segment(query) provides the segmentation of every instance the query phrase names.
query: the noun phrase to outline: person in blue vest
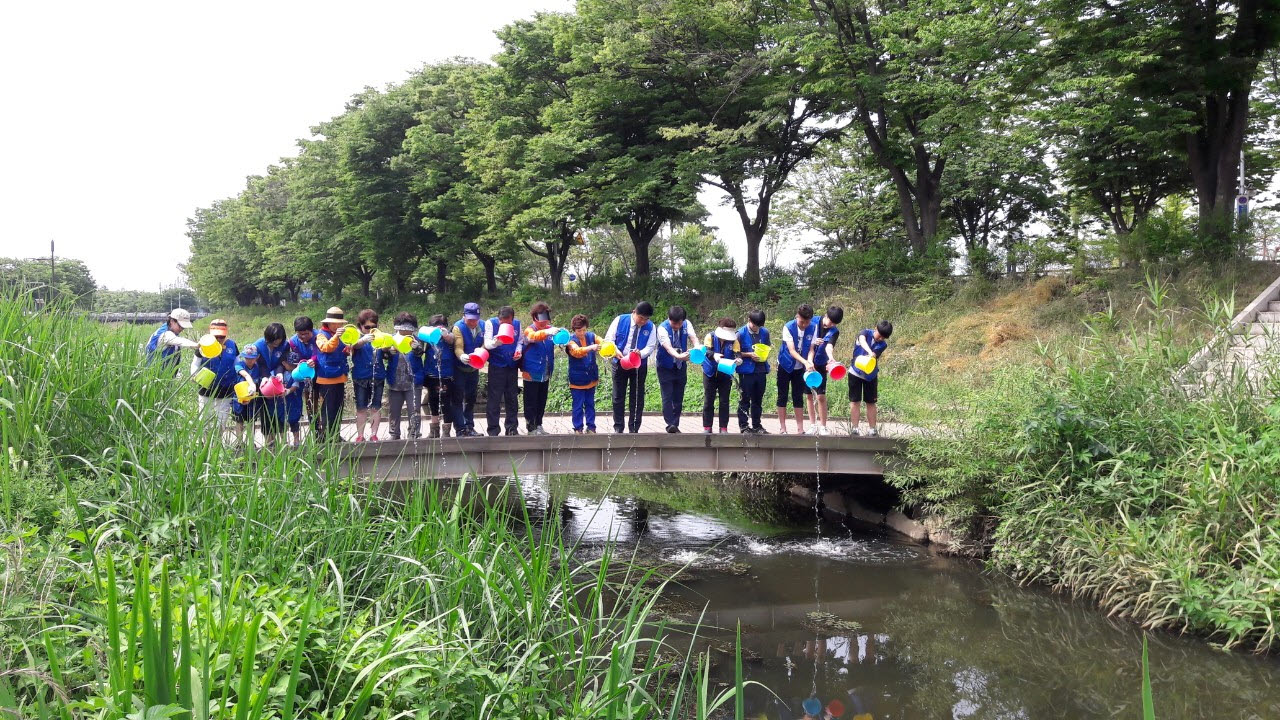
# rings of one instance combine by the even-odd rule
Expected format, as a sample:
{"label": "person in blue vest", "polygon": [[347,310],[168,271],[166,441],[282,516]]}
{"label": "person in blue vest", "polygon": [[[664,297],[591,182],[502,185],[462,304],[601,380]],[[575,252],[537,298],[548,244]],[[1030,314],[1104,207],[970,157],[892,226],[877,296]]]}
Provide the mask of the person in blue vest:
{"label": "person in blue vest", "polygon": [[284,352],[284,326],[278,323],[271,323],[267,327],[262,338],[244,347],[236,362],[235,369],[241,379],[249,380],[257,389],[264,379],[280,376],[285,385],[285,395],[273,397],[256,396],[247,404],[236,403],[234,410],[238,439],[243,443],[246,426],[250,434],[250,443],[255,421],[260,422],[265,441],[268,446],[273,446],[285,428],[287,397],[296,389],[292,383],[283,381],[285,373],[282,363]]}
{"label": "person in blue vest", "polygon": [[456,323],[453,343],[456,375],[453,387],[454,397],[454,406],[456,414],[455,431],[458,437],[479,437],[482,435],[475,429],[474,406],[476,401],[479,373],[469,362],[471,354],[476,350],[484,346],[484,331],[480,322],[480,308],[477,303],[471,302],[464,305],[462,319]]}
{"label": "person in blue vest", "polygon": [[[518,436],[519,386],[519,367],[523,352],[524,340],[519,320],[515,318],[514,309],[510,306],[503,306],[495,317],[490,318],[485,324],[485,348],[489,351],[486,412],[488,436],[499,436],[501,422],[507,436]],[[504,343],[499,337],[500,327],[509,323],[514,329],[514,342]],[[506,417],[504,422],[502,416],[504,408]]]}
{"label": "person in blue vest", "polygon": [[595,411],[595,399],[599,378],[597,359],[600,344],[596,335],[588,329],[589,320],[584,314],[578,314],[572,318],[570,324],[571,338],[565,349],[568,356],[568,375],[572,404],[572,420],[574,432],[578,434],[596,434]]}
{"label": "person in blue vest", "polygon": [[456,398],[454,389],[457,361],[452,350],[456,338],[444,314],[434,314],[428,322],[428,326],[441,328],[441,338],[434,344],[422,343],[423,384],[426,396],[420,398],[419,405],[430,413],[429,438],[449,437],[457,420]]}
{"label": "person in blue vest", "polygon": [[[291,374],[300,364],[307,363],[314,369],[318,349],[315,343],[314,322],[309,316],[298,316],[294,321],[295,334],[287,340],[282,367]],[[309,381],[298,381],[294,390],[286,399],[286,418],[292,438],[291,445],[295,447],[301,444],[301,421],[305,397],[308,407],[308,416],[314,418],[314,384]]]}
{"label": "person in blue vest", "polygon": [[739,357],[743,360],[737,367],[740,394],[738,409],[739,428],[742,433],[768,434],[762,425],[762,405],[770,367],[767,360],[763,360],[753,351],[757,344],[771,346],[769,330],[763,326],[767,317],[762,310],[756,309],[748,314],[747,323],[736,333],[741,350]]}
{"label": "person in blue vest", "polygon": [[418,330],[417,316],[407,312],[401,312],[395,318],[394,329],[397,339],[405,337],[413,338],[410,353],[403,353],[394,345],[378,352],[387,358],[385,366],[385,376],[388,389],[389,423],[390,439],[397,440],[401,439],[400,425],[402,412],[407,410],[409,439],[416,440],[421,437],[421,411],[420,406],[425,376],[423,360],[424,349],[415,337]]}
{"label": "person in blue vest", "polygon": [[782,332],[783,346],[778,358],[777,385],[777,397],[776,402],[781,434],[787,434],[787,412],[788,394],[791,399],[798,433],[803,435],[805,404],[808,397],[804,376],[806,372],[814,369],[809,354],[816,332],[816,326],[812,321],[814,310],[809,304],[800,304],[797,309],[795,317],[784,325]]}
{"label": "person in blue vest", "polygon": [[[866,402],[868,428],[867,435],[873,437],[878,434],[877,427],[876,405],[878,398],[878,387],[879,359],[887,348],[887,340],[893,332],[893,326],[888,320],[881,320],[876,327],[862,330],[857,337],[853,350],[853,366],[849,373],[850,385],[849,394],[850,400],[851,436],[857,436],[860,432],[860,402]],[[857,366],[858,357],[871,354],[878,361],[870,373],[863,372]]]}
{"label": "person in blue vest", "polygon": [[542,426],[549,390],[550,379],[554,372],[554,344],[553,337],[557,329],[551,326],[551,308],[546,302],[537,302],[531,308],[532,324],[524,330],[523,358],[521,363],[523,387],[524,414],[527,432],[532,435],[548,435]]}
{"label": "person in blue vest", "polygon": [[191,369],[193,374],[202,368],[209,369],[216,375],[208,388],[201,388],[198,392],[198,407],[201,412],[212,411],[217,421],[219,428],[224,427],[229,420],[236,402],[235,398],[234,387],[240,380],[235,369],[235,363],[240,351],[236,343],[228,337],[229,331],[228,323],[222,319],[215,319],[210,323],[209,332],[218,342],[221,347],[221,352],[213,358],[207,358],[197,353]]}
{"label": "person in blue vest", "polygon": [[681,306],[674,306],[668,310],[668,318],[658,327],[657,336],[658,349],[656,353],[657,374],[662,401],[662,411],[667,433],[680,433],[679,429],[688,374],[688,361],[690,351],[700,346],[694,327],[687,319],[687,311]]}
{"label": "person in blue vest", "polygon": [[810,406],[810,434],[830,435],[827,425],[828,417],[828,405],[826,393],[828,377],[828,365],[834,357],[834,347],[838,340],[840,332],[839,325],[843,318],[843,309],[839,306],[831,305],[827,310],[822,319],[809,352],[809,359],[815,369],[821,376],[821,383],[817,387],[808,389],[809,394],[813,396],[813,401]]}
{"label": "person in blue vest", "polygon": [[[656,333],[650,320],[653,314],[653,307],[648,301],[640,301],[631,313],[615,316],[604,338],[616,344],[616,352],[609,365],[613,377],[612,402],[614,433],[624,433],[624,427],[632,433],[638,433],[642,424],[645,388],[649,358],[656,349]],[[622,368],[620,360],[634,351],[639,354],[640,361],[637,367],[629,369]]]}
{"label": "person in blue vest", "polygon": [[[379,314],[372,309],[363,309],[357,314],[356,325],[361,334],[360,339],[350,345],[351,377],[355,407],[356,436],[355,442],[378,442],[381,419],[382,400],[385,387],[385,366],[382,360],[382,350],[372,347],[373,333],[379,325]],[[365,435],[366,423],[370,428],[369,436]]]}
{"label": "person in blue vest", "polygon": [[317,349],[315,382],[318,398],[317,414],[313,418],[313,428],[318,441],[339,441],[345,394],[346,381],[349,373],[348,358],[350,351],[339,335],[347,323],[340,307],[334,306],[329,309],[316,336]]}
{"label": "person in blue vest", "polygon": [[164,324],[157,328],[150,337],[145,347],[146,356],[148,364],[159,363],[165,367],[167,374],[176,375],[180,367],[180,350],[184,348],[191,349],[198,349],[200,343],[180,336],[182,332],[193,327],[189,311],[179,308],[171,311]]}
{"label": "person in blue vest", "polygon": [[734,320],[726,317],[719,320],[716,328],[706,336],[704,342],[707,352],[702,365],[704,396],[702,420],[704,433],[712,434],[716,403],[719,400],[719,428],[721,433],[727,433],[730,413],[729,404],[734,375],[719,372],[718,363],[727,360],[738,366],[742,365],[741,348]]}
{"label": "person in blue vest", "polygon": [[[257,346],[249,343],[235,359],[234,366],[238,383],[242,380],[249,382],[256,391],[259,385],[260,380],[266,377],[264,370],[265,365],[261,363]],[[259,412],[262,400],[261,396],[256,395],[246,403],[236,400],[232,408],[232,417],[236,425],[236,443],[243,443],[246,422],[249,428],[250,442],[253,443],[253,434],[254,418]]]}

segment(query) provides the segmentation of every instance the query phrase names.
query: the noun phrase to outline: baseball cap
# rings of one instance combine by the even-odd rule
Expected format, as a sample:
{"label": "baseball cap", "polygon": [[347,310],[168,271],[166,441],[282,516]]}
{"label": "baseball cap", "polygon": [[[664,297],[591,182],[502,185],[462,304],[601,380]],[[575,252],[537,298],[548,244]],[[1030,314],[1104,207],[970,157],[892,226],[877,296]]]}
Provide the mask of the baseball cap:
{"label": "baseball cap", "polygon": [[209,328],[210,334],[216,336],[225,338],[228,334],[228,324],[226,320],[222,319],[215,319],[210,323]]}
{"label": "baseball cap", "polygon": [[169,318],[177,322],[184,329],[189,329],[193,327],[190,313],[185,309],[181,308],[177,308],[170,311]]}
{"label": "baseball cap", "polygon": [[464,305],[463,312],[464,318],[473,319],[480,319],[480,308],[478,303],[471,302]]}
{"label": "baseball cap", "polygon": [[251,344],[244,347],[241,353],[242,357],[246,359],[257,359],[259,356],[259,351],[256,345]]}

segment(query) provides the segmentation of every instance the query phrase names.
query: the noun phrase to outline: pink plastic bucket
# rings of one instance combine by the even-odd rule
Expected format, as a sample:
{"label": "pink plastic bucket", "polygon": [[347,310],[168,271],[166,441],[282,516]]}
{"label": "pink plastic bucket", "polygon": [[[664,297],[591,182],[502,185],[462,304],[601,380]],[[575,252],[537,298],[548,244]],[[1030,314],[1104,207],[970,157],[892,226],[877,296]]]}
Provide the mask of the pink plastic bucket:
{"label": "pink plastic bucket", "polygon": [[831,369],[829,375],[830,379],[834,381],[844,380],[847,375],[848,370],[846,366],[842,364],[836,364]]}
{"label": "pink plastic bucket", "polygon": [[497,339],[503,344],[513,344],[516,339],[516,335],[514,327],[510,324],[505,323],[499,326],[497,334]]}
{"label": "pink plastic bucket", "polygon": [[469,364],[477,370],[483,368],[489,357],[489,351],[482,347],[478,348],[469,355],[468,360]]}

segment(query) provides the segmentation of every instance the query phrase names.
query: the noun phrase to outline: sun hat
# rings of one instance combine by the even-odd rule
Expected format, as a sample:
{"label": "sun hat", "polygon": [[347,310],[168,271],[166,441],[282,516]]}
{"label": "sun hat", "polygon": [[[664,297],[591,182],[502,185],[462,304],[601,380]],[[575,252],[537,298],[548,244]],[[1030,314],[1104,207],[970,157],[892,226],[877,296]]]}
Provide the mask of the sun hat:
{"label": "sun hat", "polygon": [[241,355],[244,359],[252,360],[259,358],[259,351],[256,345],[250,344],[243,348]]}
{"label": "sun hat", "polygon": [[179,324],[182,329],[190,329],[193,327],[190,313],[185,309],[181,308],[177,308],[170,311],[169,318]]}
{"label": "sun hat", "polygon": [[471,302],[465,304],[463,310],[463,316],[467,319],[480,319],[480,308],[478,303]]}
{"label": "sun hat", "polygon": [[733,329],[721,327],[717,327],[714,331],[715,336],[723,341],[730,342],[734,341],[737,337],[736,333]]}
{"label": "sun hat", "polygon": [[323,324],[333,324],[344,325],[348,322],[344,318],[344,312],[339,306],[332,306],[326,312],[326,317],[320,322]]}
{"label": "sun hat", "polygon": [[228,335],[228,329],[229,327],[227,321],[223,319],[215,319],[210,322],[209,328],[210,334],[219,337],[226,338]]}

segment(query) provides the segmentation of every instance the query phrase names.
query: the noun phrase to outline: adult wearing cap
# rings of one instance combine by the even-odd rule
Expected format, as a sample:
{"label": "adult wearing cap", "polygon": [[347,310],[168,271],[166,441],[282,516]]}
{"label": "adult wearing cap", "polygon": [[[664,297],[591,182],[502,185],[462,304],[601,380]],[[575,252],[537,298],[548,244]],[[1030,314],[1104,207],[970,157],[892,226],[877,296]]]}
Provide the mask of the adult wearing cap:
{"label": "adult wearing cap", "polygon": [[319,405],[315,425],[317,439],[330,441],[339,439],[346,384],[349,368],[348,357],[350,350],[339,335],[347,322],[341,307],[330,307],[321,323],[321,329],[316,335],[317,346],[315,387],[317,388]]}
{"label": "adult wearing cap", "polygon": [[470,365],[470,354],[484,345],[484,331],[480,323],[480,308],[477,303],[469,302],[464,305],[462,318],[454,325],[453,348],[455,356],[458,361],[455,366],[456,376],[451,389],[454,396],[453,403],[456,413],[455,431],[458,437],[478,437],[482,435],[475,430],[474,413],[479,377],[477,369]]}
{"label": "adult wearing cap", "polygon": [[196,341],[181,337],[181,332],[192,328],[191,315],[186,309],[178,308],[171,311],[164,324],[156,329],[145,346],[148,365],[159,361],[170,374],[176,375],[180,362],[179,352],[183,348],[194,349],[200,347]]}
{"label": "adult wearing cap", "polygon": [[234,409],[235,401],[234,387],[240,380],[235,368],[236,361],[240,351],[235,342],[229,338],[229,327],[227,321],[222,319],[214,319],[209,326],[209,332],[219,344],[220,352],[212,358],[207,358],[197,352],[191,368],[192,375],[203,368],[208,368],[215,376],[208,388],[201,388],[198,392],[198,407],[203,412],[211,406],[220,426],[226,423]]}
{"label": "adult wearing cap", "polygon": [[[604,338],[616,344],[617,351],[609,366],[613,376],[613,390],[612,397],[614,428],[615,433],[622,433],[624,429],[624,418],[631,433],[639,433],[642,421],[648,360],[656,348],[656,334],[650,320],[653,314],[653,307],[648,301],[640,301],[632,312],[614,317]],[[619,361],[634,351],[638,353],[640,360],[638,367],[624,369]],[[628,402],[630,407],[627,413]]]}
{"label": "adult wearing cap", "polygon": [[[521,330],[521,325],[512,307],[504,306],[485,325],[485,348],[490,352],[488,369],[486,414],[488,436],[499,436],[500,424],[508,436],[518,435],[519,367],[525,340]],[[500,327],[507,323],[513,327],[515,341],[509,344],[504,343],[498,336]],[[506,413],[505,421],[501,416],[504,409]]]}

